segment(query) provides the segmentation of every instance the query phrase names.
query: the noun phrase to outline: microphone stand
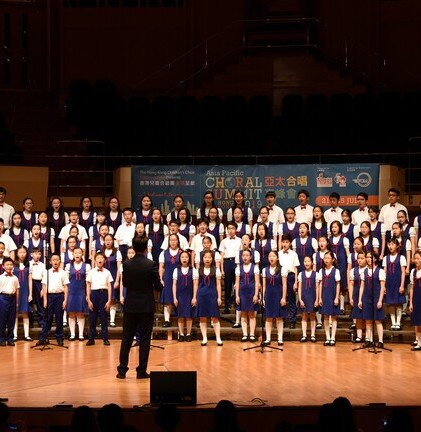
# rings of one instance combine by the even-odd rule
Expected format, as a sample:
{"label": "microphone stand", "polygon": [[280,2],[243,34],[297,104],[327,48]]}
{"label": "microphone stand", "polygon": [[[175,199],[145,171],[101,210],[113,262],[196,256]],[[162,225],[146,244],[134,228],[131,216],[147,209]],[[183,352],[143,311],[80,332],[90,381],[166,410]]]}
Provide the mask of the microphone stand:
{"label": "microphone stand", "polygon": [[279,347],[276,347],[264,344],[264,315],[263,296],[260,296],[259,304],[259,308],[261,321],[261,341],[259,345],[254,344],[250,347],[243,348],[243,351],[246,351],[257,348],[256,352],[260,352],[262,354],[265,352],[270,352],[273,350],[283,351],[283,348]]}
{"label": "microphone stand", "polygon": [[[48,259],[49,251],[49,245],[47,241],[45,241],[44,248],[44,256],[46,272],[46,306],[44,309],[44,325],[47,325],[48,319],[48,301],[49,279]],[[32,349],[41,350],[39,351],[49,350],[53,349],[52,346],[53,345],[61,348],[68,349],[68,346],[60,345],[56,343],[48,341],[48,336],[40,346],[36,344],[30,347]],[[42,333],[42,328],[41,331]]]}
{"label": "microphone stand", "polygon": [[381,349],[377,348],[374,342],[374,335],[375,321],[374,317],[375,313],[375,308],[377,308],[377,304],[375,304],[374,287],[374,259],[372,254],[371,259],[371,278],[370,282],[371,294],[372,307],[371,314],[372,335],[373,341],[372,343],[368,343],[367,346],[362,345],[362,346],[352,349],[353,352],[360,350],[366,350],[370,353],[376,354],[380,353],[384,350],[387,351],[392,352],[392,349],[387,348],[383,346]]}

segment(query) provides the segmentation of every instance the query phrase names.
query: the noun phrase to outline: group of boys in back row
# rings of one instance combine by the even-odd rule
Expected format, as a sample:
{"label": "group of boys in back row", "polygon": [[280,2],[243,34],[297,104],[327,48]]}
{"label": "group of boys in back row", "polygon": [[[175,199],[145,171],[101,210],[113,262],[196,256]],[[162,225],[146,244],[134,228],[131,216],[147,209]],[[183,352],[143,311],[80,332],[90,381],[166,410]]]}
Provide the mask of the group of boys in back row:
{"label": "group of boys in back row", "polygon": [[[357,342],[363,342],[363,330],[365,326],[365,345],[373,344],[374,322],[378,333],[378,346],[383,346],[384,305],[388,306],[392,330],[401,331],[401,320],[405,304],[416,333],[413,351],[421,350],[421,263],[418,216],[410,227],[407,210],[399,201],[399,191],[392,187],[388,192],[389,203],[379,209],[367,206],[368,196],[364,191],[357,194],[358,208],[353,212],[339,207],[340,197],[335,191],[329,195],[330,209],[309,205],[309,192],[301,189],[297,194],[299,205],[282,209],[275,204],[276,194],[272,191],[266,192],[266,205],[261,207],[255,223],[252,209],[246,205],[243,191],[235,191],[233,204],[225,216],[215,204],[212,191],[207,191],[197,212],[195,226],[181,194],[173,198],[174,209],[164,217],[147,193],[140,198],[138,210],[120,207],[118,197],[110,197],[107,210],[95,211],[89,197],[81,198],[79,211],[66,212],[60,197],[53,197],[46,212],[33,212],[34,203],[31,198],[24,198],[22,211],[17,212],[5,202],[6,190],[0,186],[0,306],[0,346],[13,345],[17,339],[17,317],[22,315],[25,340],[30,341],[29,326],[33,304],[42,330],[37,344],[46,345],[54,318],[56,324],[55,337],[61,346],[64,338],[63,323],[69,325],[70,341],[76,340],[76,326],[79,340],[84,341],[85,314],[89,316],[88,345],[94,345],[98,315],[101,322],[101,336],[104,344],[108,346],[108,323],[113,328],[119,304],[124,311],[125,290],[121,283],[125,260],[133,257],[132,241],[135,236],[148,238],[148,257],[157,263],[163,288],[160,298],[164,314],[163,327],[170,327],[171,314],[178,316],[179,342],[190,342],[193,318],[199,318],[203,346],[207,345],[207,319],[211,318],[217,345],[222,346],[219,317],[221,306],[226,315],[234,305],[236,319],[233,327],[242,327],[242,341],[256,341],[256,314],[262,309],[266,337],[263,343],[270,345],[273,321],[276,325],[278,345],[283,345],[284,320],[288,320],[290,328],[295,328],[298,310],[302,312],[302,342],[316,342],[316,328],[325,328],[325,346],[334,346],[336,342],[337,316],[345,313],[345,298],[349,303]],[[308,318],[310,322],[310,337],[306,336]]]}

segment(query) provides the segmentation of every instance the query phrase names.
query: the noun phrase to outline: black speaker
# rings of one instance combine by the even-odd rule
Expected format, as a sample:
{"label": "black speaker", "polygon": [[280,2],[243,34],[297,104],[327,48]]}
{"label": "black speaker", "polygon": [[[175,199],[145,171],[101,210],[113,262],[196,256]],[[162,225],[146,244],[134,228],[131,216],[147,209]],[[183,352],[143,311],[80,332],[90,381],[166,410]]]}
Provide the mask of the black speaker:
{"label": "black speaker", "polygon": [[163,403],[183,405],[195,405],[197,402],[197,371],[167,371],[163,372],[151,371],[150,376],[150,404],[159,404]]}

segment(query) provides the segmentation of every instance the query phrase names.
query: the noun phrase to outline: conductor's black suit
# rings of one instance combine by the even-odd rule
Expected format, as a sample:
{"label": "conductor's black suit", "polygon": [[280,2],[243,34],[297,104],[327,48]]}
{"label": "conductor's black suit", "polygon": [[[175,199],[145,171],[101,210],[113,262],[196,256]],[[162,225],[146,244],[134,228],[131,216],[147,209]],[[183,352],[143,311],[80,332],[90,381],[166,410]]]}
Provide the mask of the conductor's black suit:
{"label": "conductor's black suit", "polygon": [[139,364],[137,368],[137,377],[142,378],[146,373],[150,347],[150,342],[153,325],[155,307],[154,290],[162,291],[162,285],[159,277],[157,265],[143,254],[138,252],[132,259],[124,261],[123,266],[122,279],[123,285],[127,290],[126,296],[124,302],[123,333],[119,359],[120,363],[117,369],[120,375],[125,375],[128,369],[129,353],[137,327],[139,326],[140,333]]}

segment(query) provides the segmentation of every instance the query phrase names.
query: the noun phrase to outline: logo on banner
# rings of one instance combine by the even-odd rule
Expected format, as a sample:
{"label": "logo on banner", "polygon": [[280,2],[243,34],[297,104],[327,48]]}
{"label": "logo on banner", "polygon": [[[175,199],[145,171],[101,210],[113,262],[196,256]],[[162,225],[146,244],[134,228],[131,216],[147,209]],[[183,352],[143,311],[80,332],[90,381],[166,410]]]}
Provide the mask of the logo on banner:
{"label": "logo on banner", "polygon": [[372,178],[370,174],[366,172],[361,172],[363,173],[359,173],[357,177],[353,180],[354,184],[355,182],[359,187],[364,188],[368,187],[372,182]]}
{"label": "logo on banner", "polygon": [[346,187],[347,180],[345,176],[340,173],[336,173],[335,176],[335,183],[340,187]]}
{"label": "logo on banner", "polygon": [[324,172],[319,172],[318,177],[317,175],[316,182],[317,188],[328,187],[333,187],[333,178],[331,177],[324,177]]}

